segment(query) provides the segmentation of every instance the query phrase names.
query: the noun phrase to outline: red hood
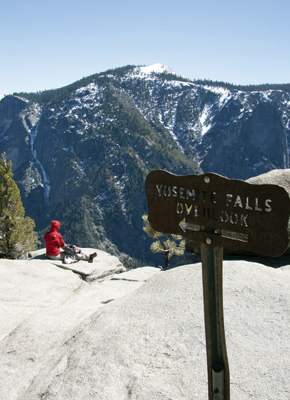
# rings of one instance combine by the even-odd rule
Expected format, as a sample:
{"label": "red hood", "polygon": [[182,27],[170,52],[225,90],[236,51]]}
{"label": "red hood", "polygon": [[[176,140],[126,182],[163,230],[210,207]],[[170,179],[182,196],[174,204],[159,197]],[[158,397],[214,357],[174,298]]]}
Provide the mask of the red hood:
{"label": "red hood", "polygon": [[60,223],[57,221],[52,221],[51,223],[51,227],[50,231],[58,231],[60,227]]}

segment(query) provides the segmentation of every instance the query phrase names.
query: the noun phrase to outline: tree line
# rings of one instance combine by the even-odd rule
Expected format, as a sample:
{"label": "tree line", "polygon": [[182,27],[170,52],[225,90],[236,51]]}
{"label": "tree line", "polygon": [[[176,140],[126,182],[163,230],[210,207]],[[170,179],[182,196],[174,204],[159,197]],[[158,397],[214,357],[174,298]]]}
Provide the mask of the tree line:
{"label": "tree line", "polygon": [[[70,96],[74,91],[91,83],[94,82],[101,86],[107,84],[108,86],[111,81],[111,76],[118,78],[122,77],[125,73],[136,67],[132,65],[127,65],[127,66],[109,70],[105,72],[91,75],[83,78],[73,83],[61,88],[28,93],[26,92],[15,92],[13,95],[25,98],[30,101],[39,103],[40,104],[52,104],[56,105],[59,104]],[[222,87],[231,90],[231,91],[238,90],[250,92],[255,91],[280,90],[290,93],[290,83],[280,84],[270,84],[268,83],[256,85],[252,84],[248,85],[235,85],[227,82],[197,79],[192,81],[186,78],[178,77],[174,74],[164,72],[157,75],[167,81],[176,80],[187,82],[192,82],[198,85],[207,86]],[[114,86],[116,86],[118,82],[114,81]]]}

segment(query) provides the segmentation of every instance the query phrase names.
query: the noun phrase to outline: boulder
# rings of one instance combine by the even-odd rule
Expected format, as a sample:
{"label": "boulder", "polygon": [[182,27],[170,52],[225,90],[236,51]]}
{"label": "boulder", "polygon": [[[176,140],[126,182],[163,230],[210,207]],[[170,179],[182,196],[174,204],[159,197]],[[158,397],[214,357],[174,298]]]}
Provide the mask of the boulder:
{"label": "boulder", "polygon": [[[30,254],[30,260],[0,260],[1,281],[0,286],[0,351],[1,355],[0,368],[5,384],[0,386],[0,398],[9,400],[22,398],[22,393],[36,374],[40,371],[57,350],[58,346],[66,340],[75,328],[103,306],[119,298],[128,294],[140,286],[153,274],[159,272],[158,268],[148,267],[147,274],[140,274],[140,280],[112,280],[117,274],[123,273],[124,277],[128,273],[117,258],[99,250],[98,255],[91,264],[85,261],[80,261],[70,265],[66,265],[59,261],[47,259],[44,255],[45,251],[41,250]],[[87,253],[91,253],[95,249],[82,249]]]}
{"label": "boulder", "polygon": [[274,169],[266,173],[256,176],[250,178],[245,181],[252,184],[273,184],[281,186],[285,188],[289,195],[290,193],[290,169]]}
{"label": "boulder", "polygon": [[[163,271],[157,268],[145,267],[93,280],[90,284],[79,278],[78,274],[60,268],[47,260],[35,259],[28,261],[0,260],[1,279],[0,284],[1,317],[0,368],[2,383],[0,390],[0,398],[4,400],[68,399],[129,400],[167,399],[204,400],[208,399],[206,353],[203,308],[202,277],[201,263],[197,262]],[[290,270],[289,259],[284,259],[284,263],[264,265],[257,260],[233,260],[224,260],[224,314],[227,349],[229,362],[231,399],[242,400],[251,398],[269,400],[289,400],[289,378]]]}

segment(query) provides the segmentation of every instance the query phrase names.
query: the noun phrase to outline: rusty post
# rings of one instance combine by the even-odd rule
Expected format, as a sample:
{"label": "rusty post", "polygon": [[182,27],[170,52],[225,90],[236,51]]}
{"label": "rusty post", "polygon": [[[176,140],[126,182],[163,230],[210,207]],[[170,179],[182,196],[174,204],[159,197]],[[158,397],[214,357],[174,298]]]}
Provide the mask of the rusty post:
{"label": "rusty post", "polygon": [[[213,247],[209,246],[211,240],[209,237],[208,244],[201,243],[202,270],[203,280],[204,312],[207,356],[208,378],[208,400],[230,400],[230,389],[229,370],[226,347],[223,311],[223,291],[222,278],[223,256],[223,247]],[[212,232],[211,228],[201,227],[204,232]]]}

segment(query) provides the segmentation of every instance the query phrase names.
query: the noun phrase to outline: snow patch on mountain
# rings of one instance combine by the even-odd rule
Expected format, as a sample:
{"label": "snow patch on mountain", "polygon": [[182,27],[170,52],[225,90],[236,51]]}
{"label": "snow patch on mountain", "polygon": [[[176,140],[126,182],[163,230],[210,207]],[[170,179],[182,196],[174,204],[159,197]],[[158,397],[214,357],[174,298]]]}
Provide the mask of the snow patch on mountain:
{"label": "snow patch on mountain", "polygon": [[212,115],[212,109],[213,105],[206,104],[200,116],[201,132],[202,137],[204,135],[212,128],[214,124],[211,123]]}
{"label": "snow patch on mountain", "polygon": [[229,90],[225,88],[219,87],[207,86],[206,88],[217,95],[219,99],[219,108],[222,108],[232,97],[232,92]]}
{"label": "snow patch on mountain", "polygon": [[157,63],[152,65],[139,67],[134,68],[132,72],[129,74],[138,77],[143,77],[147,75],[148,76],[152,74],[156,74],[167,73],[176,75],[177,77],[181,77],[181,75],[177,74],[174,70],[169,67],[165,65],[160,63]]}

